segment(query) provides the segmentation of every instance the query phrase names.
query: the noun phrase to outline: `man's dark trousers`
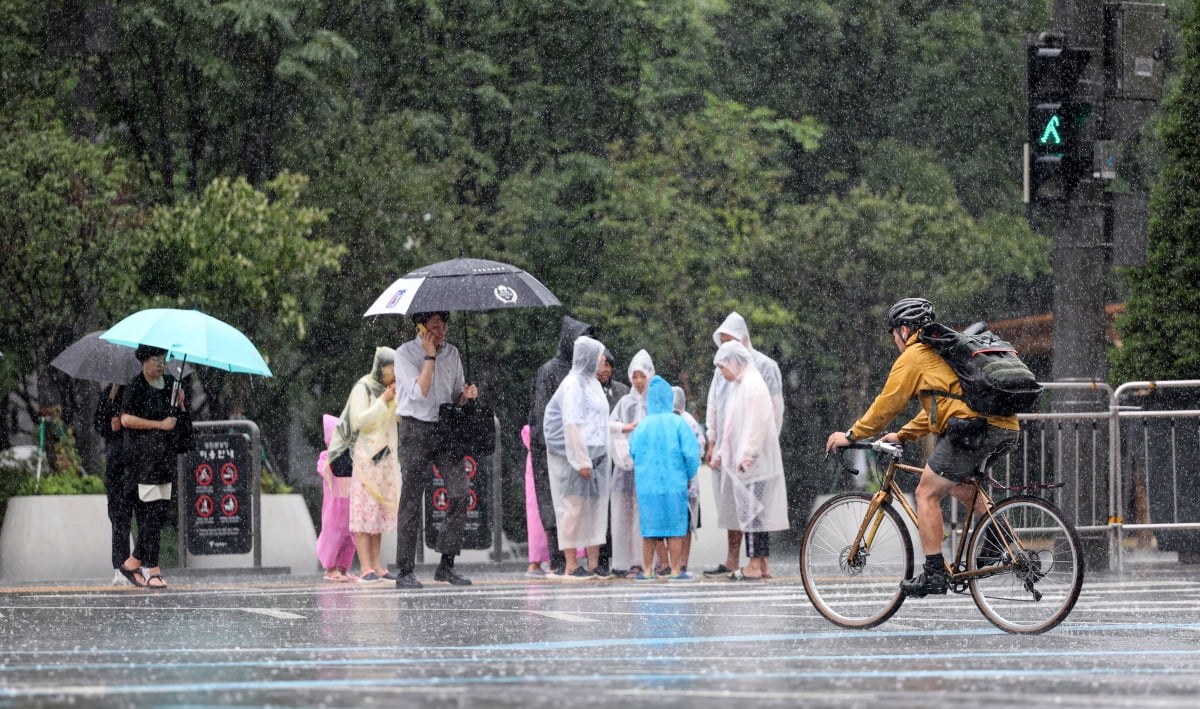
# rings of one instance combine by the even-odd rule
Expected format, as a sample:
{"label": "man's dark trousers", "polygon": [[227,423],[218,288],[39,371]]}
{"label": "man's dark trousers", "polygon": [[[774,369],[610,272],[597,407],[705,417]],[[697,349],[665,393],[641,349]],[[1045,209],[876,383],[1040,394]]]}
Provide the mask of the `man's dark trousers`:
{"label": "man's dark trousers", "polygon": [[415,566],[415,552],[420,529],[422,504],[432,473],[429,465],[436,465],[446,489],[448,505],[444,525],[437,536],[435,550],[443,555],[458,556],[461,552],[469,500],[469,488],[462,459],[449,454],[439,446],[438,424],[407,417],[401,420],[398,440],[400,464],[402,471],[401,494],[398,516],[397,545],[397,573],[412,573]]}

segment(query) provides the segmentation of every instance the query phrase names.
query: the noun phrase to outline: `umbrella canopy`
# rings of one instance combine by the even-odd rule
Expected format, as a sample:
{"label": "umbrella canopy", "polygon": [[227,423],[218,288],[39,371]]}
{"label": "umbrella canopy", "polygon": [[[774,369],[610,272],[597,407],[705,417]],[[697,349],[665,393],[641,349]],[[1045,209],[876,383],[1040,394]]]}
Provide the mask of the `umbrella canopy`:
{"label": "umbrella canopy", "polygon": [[482,311],[512,308],[557,306],[562,304],[546,287],[530,274],[510,264],[482,259],[460,258],[433,264],[410,272],[396,280],[373,303],[363,316],[439,311]]}
{"label": "umbrella canopy", "polygon": [[234,327],[218,319],[196,310],[188,310],[160,308],[140,311],[125,318],[101,335],[101,339],[129,347],[148,345],[166,350],[169,357],[233,372],[272,376],[270,369],[256,348],[246,336]]}
{"label": "umbrella canopy", "polygon": [[[50,364],[73,378],[103,383],[126,383],[142,370],[142,366],[128,347],[109,342],[99,337],[106,332],[101,330],[89,333],[62,351]],[[168,366],[168,371],[178,379],[191,373],[192,368],[181,362],[173,361]]]}

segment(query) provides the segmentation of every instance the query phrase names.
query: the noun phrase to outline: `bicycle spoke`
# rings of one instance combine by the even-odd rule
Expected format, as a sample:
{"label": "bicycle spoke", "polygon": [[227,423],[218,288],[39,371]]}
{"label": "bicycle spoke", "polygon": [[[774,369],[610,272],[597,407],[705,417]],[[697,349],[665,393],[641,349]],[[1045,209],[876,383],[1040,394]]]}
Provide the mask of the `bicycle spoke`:
{"label": "bicycle spoke", "polygon": [[875,514],[878,524],[869,526],[862,543],[851,559],[851,548],[869,509],[871,496],[853,493],[833,498],[815,512],[806,531],[801,551],[801,571],[806,591],[817,610],[832,622],[845,627],[870,627],[884,621],[898,609],[903,600],[899,592],[899,582],[911,573],[911,543],[906,529],[893,509],[885,507]]}

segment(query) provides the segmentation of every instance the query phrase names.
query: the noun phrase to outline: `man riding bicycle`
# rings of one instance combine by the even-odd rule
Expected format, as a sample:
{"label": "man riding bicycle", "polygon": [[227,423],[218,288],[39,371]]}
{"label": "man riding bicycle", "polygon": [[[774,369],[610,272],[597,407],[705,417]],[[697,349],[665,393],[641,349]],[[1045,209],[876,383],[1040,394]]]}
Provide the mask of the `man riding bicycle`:
{"label": "man riding bicycle", "polygon": [[893,305],[887,315],[885,323],[900,354],[894,362],[885,385],[866,413],[845,432],[833,432],[827,440],[826,451],[830,452],[860,439],[876,436],[917,397],[923,410],[897,432],[886,434],[881,440],[892,443],[916,440],[930,433],[937,435],[937,441],[916,489],[917,513],[921,543],[927,554],[923,571],[915,578],[902,581],[900,587],[905,595],[915,597],[947,593],[949,579],[941,550],[944,533],[941,504],[948,492],[968,505],[972,505],[972,486],[964,483],[988,457],[1014,445],[1019,431],[1018,416],[984,416],[974,411],[962,399],[939,395],[944,391],[961,398],[963,389],[950,365],[927,345],[918,340],[919,330],[934,321],[935,311],[931,302],[922,298],[906,298]]}

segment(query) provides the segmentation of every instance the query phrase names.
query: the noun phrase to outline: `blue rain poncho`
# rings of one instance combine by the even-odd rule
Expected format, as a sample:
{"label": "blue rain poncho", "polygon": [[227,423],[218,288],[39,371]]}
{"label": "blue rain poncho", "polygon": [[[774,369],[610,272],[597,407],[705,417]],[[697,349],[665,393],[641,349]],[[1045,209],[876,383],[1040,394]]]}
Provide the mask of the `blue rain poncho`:
{"label": "blue rain poncho", "polygon": [[673,411],[674,394],[669,384],[659,376],[654,376],[649,385],[647,395],[647,415],[632,433],[629,444],[633,460],[641,532],[644,538],[681,537],[688,533],[688,483],[696,474],[700,461],[700,447],[694,432],[684,419]]}

